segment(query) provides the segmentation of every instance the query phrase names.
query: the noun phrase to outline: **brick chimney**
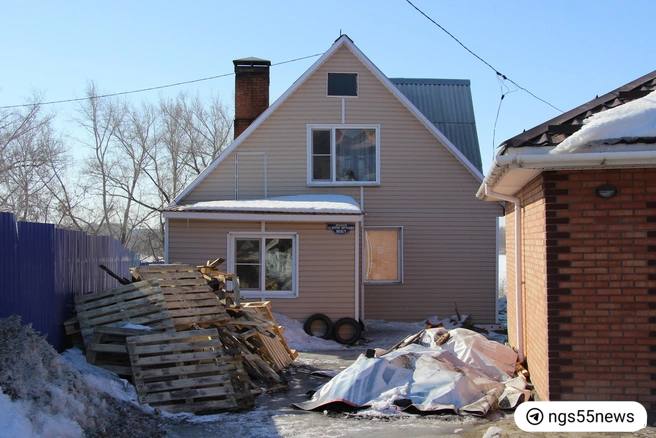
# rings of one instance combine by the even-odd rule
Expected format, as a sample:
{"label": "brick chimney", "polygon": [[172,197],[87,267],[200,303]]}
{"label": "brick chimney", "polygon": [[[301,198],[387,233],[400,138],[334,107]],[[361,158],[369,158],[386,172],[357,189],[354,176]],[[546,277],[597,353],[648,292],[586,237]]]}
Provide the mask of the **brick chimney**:
{"label": "brick chimney", "polygon": [[233,61],[235,72],[235,106],[234,137],[236,138],[264,111],[269,107],[269,73],[271,62],[267,60],[251,57]]}

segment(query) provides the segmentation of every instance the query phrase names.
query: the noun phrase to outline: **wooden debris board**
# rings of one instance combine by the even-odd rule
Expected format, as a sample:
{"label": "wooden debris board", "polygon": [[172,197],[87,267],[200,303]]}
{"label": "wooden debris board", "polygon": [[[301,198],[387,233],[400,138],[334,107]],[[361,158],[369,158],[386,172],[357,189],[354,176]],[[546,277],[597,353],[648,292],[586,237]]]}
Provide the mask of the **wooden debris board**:
{"label": "wooden debris board", "polygon": [[261,322],[269,322],[271,326],[266,329],[277,335],[279,339],[279,343],[284,349],[290,357],[292,361],[298,357],[298,353],[294,350],[290,349],[284,337],[284,327],[278,325],[273,314],[270,301],[260,301],[258,302],[248,302],[243,304],[243,307],[251,319],[255,319]]}
{"label": "wooden debris board", "polygon": [[240,335],[239,336],[243,341],[250,345],[273,366],[276,371],[282,371],[288,367],[293,362],[293,358],[289,354],[280,338],[276,335],[270,332],[264,332],[254,329]]}
{"label": "wooden debris board", "polygon": [[103,292],[84,295],[75,297],[76,309],[81,331],[86,345],[91,342],[94,328],[100,326],[117,325],[123,322],[145,325],[156,329],[173,330],[174,328],[170,313],[166,309],[164,305],[164,297],[157,283],[145,281],[133,283]]}
{"label": "wooden debris board", "polygon": [[252,406],[253,398],[250,389],[250,382],[237,359],[225,353],[216,329],[203,329],[183,332],[143,335],[126,338],[134,382],[139,396],[139,401],[170,412],[185,412],[202,413],[215,411],[244,409]]}
{"label": "wooden debris board", "polygon": [[149,332],[144,330],[124,328],[99,326],[94,328],[93,332],[92,341],[86,347],[86,357],[88,362],[113,372],[122,377],[132,380],[132,371],[129,358],[126,341],[126,337],[133,336],[142,335]]}
{"label": "wooden debris board", "polygon": [[211,290],[203,276],[193,265],[163,265],[155,264],[132,269],[132,274],[136,279],[155,281],[159,283],[165,299],[165,305],[174,319],[176,329],[183,330],[197,326],[206,327],[225,323],[230,319],[215,293]]}

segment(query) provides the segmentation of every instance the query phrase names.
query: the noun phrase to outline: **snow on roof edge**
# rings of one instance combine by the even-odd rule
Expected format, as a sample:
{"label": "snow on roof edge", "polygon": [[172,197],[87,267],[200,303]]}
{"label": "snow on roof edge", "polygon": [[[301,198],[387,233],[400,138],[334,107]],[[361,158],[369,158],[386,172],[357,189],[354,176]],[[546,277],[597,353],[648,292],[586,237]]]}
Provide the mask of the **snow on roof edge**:
{"label": "snow on roof edge", "polygon": [[172,207],[167,211],[222,211],[245,212],[264,212],[309,213],[356,214],[362,214],[360,206],[351,196],[342,195],[305,194],[307,195],[297,195],[273,197],[265,199],[243,200],[227,200],[205,201]]}

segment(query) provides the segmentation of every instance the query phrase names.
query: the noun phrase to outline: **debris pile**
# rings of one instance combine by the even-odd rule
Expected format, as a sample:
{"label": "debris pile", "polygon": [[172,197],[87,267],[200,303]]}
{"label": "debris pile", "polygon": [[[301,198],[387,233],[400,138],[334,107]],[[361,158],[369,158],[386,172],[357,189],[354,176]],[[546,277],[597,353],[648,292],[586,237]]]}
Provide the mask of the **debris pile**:
{"label": "debris pile", "polygon": [[[215,267],[224,260],[218,259],[199,267],[181,264],[140,266],[132,269],[132,280],[121,279],[122,287],[76,297],[76,317],[65,324],[67,333],[72,336],[81,335],[88,362],[116,373],[135,384],[140,402],[166,411],[202,413],[230,410],[241,410],[253,407],[255,395],[264,390],[278,389],[285,386],[283,372],[298,355],[289,348],[267,302],[249,303],[239,307],[238,279],[233,275],[219,272]],[[237,287],[232,291],[224,290],[229,279]]]}
{"label": "debris pile", "polygon": [[378,413],[391,414],[402,412],[429,414],[434,413],[457,413],[483,416],[496,407],[511,409],[530,396],[525,375],[516,372],[517,353],[509,347],[487,339],[483,335],[464,328],[448,330],[443,327],[428,328],[408,337],[388,350],[369,350],[318,390],[309,401],[296,404],[298,408],[306,410],[326,409],[349,410],[362,410],[368,408]]}

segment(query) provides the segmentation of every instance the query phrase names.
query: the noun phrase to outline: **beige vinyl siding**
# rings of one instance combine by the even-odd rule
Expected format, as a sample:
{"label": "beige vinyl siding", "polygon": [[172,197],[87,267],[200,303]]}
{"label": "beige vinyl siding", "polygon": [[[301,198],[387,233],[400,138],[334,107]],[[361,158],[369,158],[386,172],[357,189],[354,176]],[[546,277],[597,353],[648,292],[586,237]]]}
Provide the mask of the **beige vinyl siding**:
{"label": "beige vinyl siding", "polygon": [[[480,183],[367,69],[346,47],[342,47],[302,85],[237,149],[241,152],[267,151],[268,196],[308,193],[342,193],[360,200],[360,187],[307,187],[307,124],[342,123],[342,98],[326,97],[326,74],[331,71],[346,71],[359,73],[359,97],[344,99],[346,124],[380,124],[381,186],[364,187],[365,226],[404,226],[404,285],[365,285],[365,316],[369,318],[399,320],[417,320],[432,315],[452,315],[456,303],[460,312],[470,314],[477,322],[488,323],[495,320],[496,252],[495,218],[502,213],[499,204],[479,202],[474,195]],[[209,200],[234,198],[234,152],[184,199],[183,203]],[[336,261],[341,254],[335,253],[333,257]]]}
{"label": "beige vinyl siding", "polygon": [[[334,319],[346,316],[353,316],[355,309],[355,233],[337,235],[326,229],[325,224],[319,223],[306,224],[302,223],[265,223],[265,230],[271,232],[289,232],[298,234],[299,256],[298,270],[299,293],[297,298],[287,298],[271,299],[274,311],[303,321],[313,313],[322,312]],[[198,264],[217,257],[223,257],[228,259],[227,246],[228,233],[246,231],[261,232],[261,222],[228,222],[204,220],[169,220],[169,255],[171,262]]]}
{"label": "beige vinyl siding", "polygon": [[249,153],[237,152],[237,199],[262,199],[266,197],[266,153]]}

